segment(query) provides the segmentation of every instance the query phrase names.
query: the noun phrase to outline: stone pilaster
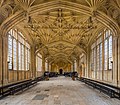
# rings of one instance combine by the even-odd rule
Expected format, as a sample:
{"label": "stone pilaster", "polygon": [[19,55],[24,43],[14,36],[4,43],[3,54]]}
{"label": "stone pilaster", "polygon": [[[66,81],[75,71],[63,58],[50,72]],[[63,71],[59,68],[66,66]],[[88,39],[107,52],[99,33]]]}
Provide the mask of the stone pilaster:
{"label": "stone pilaster", "polygon": [[86,77],[90,77],[91,72],[90,67],[90,48],[89,46],[87,50],[86,63]]}
{"label": "stone pilaster", "polygon": [[6,66],[8,66],[7,62],[8,50],[8,44],[7,35],[6,37],[2,37],[1,40],[1,55],[2,59],[1,57],[2,63],[2,67],[1,65],[2,69],[1,71],[2,75],[2,84],[4,84],[4,85],[8,83],[8,67]]}
{"label": "stone pilaster", "polygon": [[74,62],[73,60],[72,72],[75,71],[75,68],[74,65],[75,67]]}
{"label": "stone pilaster", "polygon": [[49,62],[49,70],[51,73],[51,64]]}
{"label": "stone pilaster", "polygon": [[73,62],[71,65],[71,73],[73,70]]}
{"label": "stone pilaster", "polygon": [[36,76],[36,57],[35,50],[35,46],[31,46],[31,66],[32,78],[35,78]]}
{"label": "stone pilaster", "polygon": [[118,78],[119,82],[119,86],[120,84],[120,36],[118,39],[118,76],[119,76]]}
{"label": "stone pilaster", "polygon": [[0,85],[2,82],[2,36],[0,34]]}
{"label": "stone pilaster", "polygon": [[77,62],[78,61],[74,60],[74,71],[77,71]]}
{"label": "stone pilaster", "polygon": [[80,69],[79,66],[80,68],[79,63],[79,59],[77,59],[77,71],[79,74]]}
{"label": "stone pilaster", "polygon": [[44,74],[45,70],[45,58],[46,57],[42,56],[42,71]]}
{"label": "stone pilaster", "polygon": [[87,57],[88,56],[84,55],[84,66],[83,64],[84,72],[84,76],[87,77]]}
{"label": "stone pilaster", "polygon": [[113,81],[117,86],[118,84],[118,37],[113,37]]}
{"label": "stone pilaster", "polygon": [[49,60],[47,63],[48,68],[47,66],[47,69],[49,72]]}

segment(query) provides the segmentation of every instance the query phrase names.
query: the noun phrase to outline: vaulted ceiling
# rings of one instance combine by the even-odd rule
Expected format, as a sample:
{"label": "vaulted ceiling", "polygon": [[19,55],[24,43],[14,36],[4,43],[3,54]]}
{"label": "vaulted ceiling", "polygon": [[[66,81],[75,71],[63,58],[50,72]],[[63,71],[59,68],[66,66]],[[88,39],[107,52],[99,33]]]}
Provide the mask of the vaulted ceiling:
{"label": "vaulted ceiling", "polygon": [[[15,16],[21,12],[24,12],[24,18],[23,20],[18,22],[19,23],[14,25],[17,27],[28,34],[27,35],[26,37],[32,41],[35,47],[37,52],[41,53],[44,57],[52,63],[64,62],[65,63],[71,63],[73,60],[78,58],[81,53],[86,53],[89,46],[95,38],[96,33],[97,33],[102,29],[108,26],[108,28],[112,27],[113,22],[119,29],[120,23],[120,0],[0,0],[0,23],[1,27],[4,26],[4,22],[12,20],[10,19]],[[108,18],[108,25],[107,22],[105,27],[104,21],[101,21],[102,16],[104,19],[104,17]],[[99,14],[102,14],[101,17],[100,19]],[[72,7],[76,7],[76,9],[74,8]],[[85,9],[80,9],[83,8]]]}

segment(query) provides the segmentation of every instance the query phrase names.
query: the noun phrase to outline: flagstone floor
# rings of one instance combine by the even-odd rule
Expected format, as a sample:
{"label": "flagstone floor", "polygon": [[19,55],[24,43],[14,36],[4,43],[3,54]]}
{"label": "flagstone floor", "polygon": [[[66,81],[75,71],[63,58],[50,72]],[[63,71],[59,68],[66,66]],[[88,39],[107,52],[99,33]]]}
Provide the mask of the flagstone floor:
{"label": "flagstone floor", "polygon": [[77,80],[73,81],[71,78],[67,77],[59,76],[61,77],[52,78],[51,77],[49,81],[41,81],[35,86],[21,93],[17,93],[19,94],[9,96],[1,100],[0,101],[0,105],[120,105],[120,100],[112,98],[110,98],[106,95],[94,89],[89,87],[83,83]]}

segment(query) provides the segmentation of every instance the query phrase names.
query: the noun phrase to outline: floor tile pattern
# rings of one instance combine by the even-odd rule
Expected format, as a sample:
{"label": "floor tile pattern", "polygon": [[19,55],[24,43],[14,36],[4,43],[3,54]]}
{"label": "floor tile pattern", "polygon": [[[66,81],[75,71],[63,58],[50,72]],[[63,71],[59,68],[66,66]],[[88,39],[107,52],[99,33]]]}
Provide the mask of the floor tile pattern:
{"label": "floor tile pattern", "polygon": [[76,80],[74,82],[71,78],[67,77],[59,76],[61,77],[52,78],[51,77],[49,81],[43,81],[39,82],[36,86],[30,89],[18,94],[9,96],[1,100],[0,101],[0,105],[120,105],[120,100],[114,98],[110,98],[106,95],[102,93],[99,92],[99,91],[87,86],[87,85],[81,82]]}

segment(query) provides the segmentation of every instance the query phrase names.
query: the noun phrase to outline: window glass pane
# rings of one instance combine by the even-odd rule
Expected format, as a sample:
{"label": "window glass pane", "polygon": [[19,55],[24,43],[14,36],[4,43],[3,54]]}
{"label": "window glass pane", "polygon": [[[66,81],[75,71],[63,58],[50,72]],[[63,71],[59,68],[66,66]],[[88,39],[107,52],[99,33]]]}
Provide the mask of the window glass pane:
{"label": "window glass pane", "polygon": [[45,69],[47,72],[48,68],[48,64],[46,60],[45,65]]}
{"label": "window glass pane", "polygon": [[106,34],[105,37],[107,38],[109,35],[109,31],[107,30],[105,34]]}
{"label": "window glass pane", "polygon": [[[30,46],[26,39],[25,38],[22,34],[21,32],[20,32],[16,29],[13,30],[12,28],[8,33],[8,69],[15,70],[17,70],[17,66],[18,68],[18,70],[27,70],[31,69],[29,68],[30,66]],[[18,64],[17,62],[18,59]]]}
{"label": "window glass pane", "polygon": [[[91,45],[91,69],[93,69],[102,70],[103,66],[102,68],[103,64],[102,66],[102,61],[104,61],[104,70],[110,70],[112,69],[112,65],[111,61],[113,61],[112,52],[112,32],[109,30],[105,30],[107,29],[103,30],[103,32],[100,32],[103,34],[99,34],[96,41]],[[103,53],[102,49],[103,51],[103,46],[104,48],[104,54],[101,53]],[[102,56],[104,55],[104,59],[101,58],[103,58]],[[104,38],[103,40],[103,36],[104,34]]]}
{"label": "window glass pane", "polygon": [[38,53],[36,57],[36,67],[37,71],[42,71],[42,59],[40,54]]}
{"label": "window glass pane", "polygon": [[17,38],[17,32],[13,30],[13,36],[16,40]]}
{"label": "window glass pane", "polygon": [[9,34],[8,37],[8,69],[12,69],[12,38]]}
{"label": "window glass pane", "polygon": [[8,34],[12,35],[12,28],[8,33]]}
{"label": "window glass pane", "polygon": [[21,64],[22,66],[21,61],[21,45],[22,44],[18,43],[18,54],[19,58],[18,56],[18,61],[19,65],[18,63],[19,67],[18,66],[19,70],[22,70],[22,68]]}
{"label": "window glass pane", "polygon": [[112,63],[111,62],[113,61],[112,56],[112,36],[110,36],[109,39],[109,69],[112,69]]}
{"label": "window glass pane", "polygon": [[21,48],[21,58],[22,66],[22,70],[24,70],[24,62],[25,64],[24,59],[24,45],[22,45]]}
{"label": "window glass pane", "polygon": [[93,54],[93,50],[92,48],[91,55],[91,70],[94,70],[93,65],[94,67],[93,63],[94,64]]}
{"label": "window glass pane", "polygon": [[107,70],[107,65],[108,57],[107,59],[108,53],[108,40],[106,39],[104,43],[104,70]]}
{"label": "window glass pane", "polygon": [[27,70],[27,64],[28,60],[27,62],[28,58],[27,49],[25,46],[25,70]]}
{"label": "window glass pane", "polygon": [[100,70],[102,70],[102,42],[100,45]]}
{"label": "window glass pane", "polygon": [[17,70],[17,44],[16,39],[13,39],[13,70]]}
{"label": "window glass pane", "polygon": [[100,61],[99,56],[99,44],[97,47],[97,70],[99,70],[99,59]]}
{"label": "window glass pane", "polygon": [[93,65],[95,66],[93,67],[95,72],[96,68],[96,48],[93,49],[94,53],[93,51],[94,62]]}
{"label": "window glass pane", "polygon": [[28,62],[27,67],[29,71],[30,68],[30,50],[28,48]]}

